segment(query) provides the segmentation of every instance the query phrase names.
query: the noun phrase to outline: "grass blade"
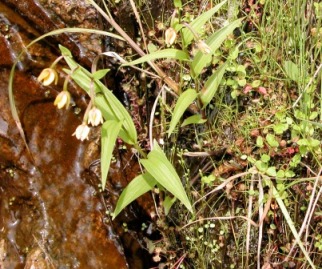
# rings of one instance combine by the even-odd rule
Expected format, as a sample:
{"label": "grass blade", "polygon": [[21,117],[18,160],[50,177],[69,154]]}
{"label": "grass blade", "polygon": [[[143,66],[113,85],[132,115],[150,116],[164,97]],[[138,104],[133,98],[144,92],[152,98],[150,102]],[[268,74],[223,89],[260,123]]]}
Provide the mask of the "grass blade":
{"label": "grass blade", "polygon": [[178,99],[173,113],[168,132],[168,137],[170,136],[178,123],[183,114],[189,106],[196,98],[198,94],[197,93],[194,89],[188,89],[180,95]]}
{"label": "grass blade", "polygon": [[118,214],[128,205],[142,195],[147,192],[153,189],[157,182],[156,181],[149,173],[145,173],[143,174],[138,176],[133,179],[122,192],[117,202],[117,204],[113,214],[113,219],[115,219]]}
{"label": "grass blade", "polygon": [[135,65],[154,60],[163,58],[174,59],[182,61],[186,61],[189,60],[189,54],[181,50],[173,49],[166,49],[162,50],[159,50],[143,56],[138,59],[128,63],[122,64],[122,66],[126,66]]}

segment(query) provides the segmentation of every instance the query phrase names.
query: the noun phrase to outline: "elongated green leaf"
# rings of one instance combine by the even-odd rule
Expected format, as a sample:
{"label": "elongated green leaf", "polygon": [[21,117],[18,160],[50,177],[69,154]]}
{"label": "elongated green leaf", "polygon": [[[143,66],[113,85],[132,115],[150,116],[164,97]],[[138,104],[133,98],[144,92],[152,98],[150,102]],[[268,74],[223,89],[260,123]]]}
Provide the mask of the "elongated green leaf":
{"label": "elongated green leaf", "polygon": [[166,196],[163,202],[164,212],[166,216],[167,216],[170,211],[170,210],[172,206],[176,200],[176,198],[174,197]]}
{"label": "elongated green leaf", "polygon": [[128,205],[142,195],[147,192],[153,189],[157,182],[156,181],[149,173],[145,173],[143,174],[138,176],[133,179],[127,186],[123,191],[118,200],[115,210],[113,214],[113,219],[115,219],[118,214]]}
{"label": "elongated green leaf", "polygon": [[200,94],[200,98],[203,104],[203,107],[207,106],[213,98],[217,91],[224,74],[227,66],[228,64],[228,62],[226,62],[220,66],[209,78],[206,82]]}
{"label": "elongated green leaf", "polygon": [[299,78],[299,69],[297,65],[294,62],[290,61],[285,61],[283,65],[284,69],[285,72],[288,77],[292,80],[296,82],[298,82]]}
{"label": "elongated green leaf", "polygon": [[156,51],[141,57],[141,58],[125,64],[122,64],[122,66],[127,66],[139,64],[150,61],[163,58],[174,59],[182,61],[186,61],[189,60],[189,54],[181,50],[173,49],[166,49],[162,50]]}
{"label": "elongated green leaf", "polygon": [[[232,33],[237,27],[241,25],[241,23],[242,19],[239,19],[232,22],[226,26],[221,29],[217,31],[213,34],[207,39],[206,44],[210,47],[212,52],[215,52],[221,45],[228,35]],[[211,60],[211,54],[205,54],[200,51],[199,51],[194,58],[191,65],[193,71],[191,75],[195,77],[199,76],[203,68],[210,64]]]}
{"label": "elongated green leaf", "polygon": [[[214,14],[216,12],[228,1],[226,0],[224,1],[223,1],[211,9],[199,16],[194,20],[190,23],[190,27],[198,34],[200,34],[204,25]],[[188,46],[192,41],[194,37],[193,33],[189,29],[185,28],[182,31],[182,35],[183,41],[185,46]]]}
{"label": "elongated green leaf", "polygon": [[195,114],[197,115],[193,115],[184,120],[181,126],[182,127],[183,127],[190,124],[202,124],[206,122],[207,120],[208,119],[203,119],[201,115],[199,114]]}
{"label": "elongated green leaf", "polygon": [[111,69],[103,69],[96,71],[93,75],[92,73],[93,78],[97,79],[98,80],[102,79],[110,70]]}
{"label": "elongated green leaf", "polygon": [[171,193],[185,205],[188,210],[192,212],[192,207],[186,193],[181,181],[173,166],[169,161],[164,153],[157,143],[158,142],[154,141],[154,147],[152,151],[148,155],[148,159],[144,159],[140,160],[141,164],[144,166],[148,173],[150,173],[158,183],[162,185],[165,189]]}
{"label": "elongated green leaf", "polygon": [[197,93],[194,89],[188,89],[180,95],[178,99],[173,113],[168,132],[168,136],[170,136],[178,123],[183,114],[189,106],[196,98],[198,94]]}
{"label": "elongated green leaf", "polygon": [[299,246],[305,257],[307,261],[311,266],[311,268],[316,268],[310,257],[303,244],[295,227],[294,223],[291,218],[285,205],[279,193],[271,181],[269,180],[271,188],[272,188],[273,192],[273,194],[281,210],[288,225],[291,230],[293,235],[296,240],[296,242]]}
{"label": "elongated green leaf", "polygon": [[[119,121],[119,118],[115,116],[115,115],[111,109],[104,95],[98,94],[95,99],[95,105],[100,109],[102,113],[104,118],[107,119],[118,121]],[[134,143],[133,139],[129,136],[128,132],[124,129],[124,124],[119,132],[119,136],[125,143],[130,144],[134,144]]]}
{"label": "elongated green leaf", "polygon": [[[90,95],[90,87],[92,83],[96,93],[102,93],[106,99],[104,100],[99,96],[99,100],[95,100],[95,101],[100,109],[105,111],[110,117],[104,119],[116,119],[123,122],[122,130],[120,136],[126,143],[131,144],[135,144],[137,140],[137,133],[133,121],[131,117],[120,101],[116,98],[112,92],[106,88],[104,84],[97,79],[93,78],[92,77],[91,73],[81,66],[76,63],[71,57],[64,57],[71,70],[65,69],[63,70],[68,74],[70,74],[74,81],[83,89]],[[95,83],[91,82],[94,80]],[[126,132],[126,134],[123,133]]]}
{"label": "elongated green leaf", "polygon": [[111,160],[113,151],[117,137],[122,125],[122,122],[120,122],[113,120],[108,120],[102,125],[101,136],[101,179],[102,187],[103,191],[105,189],[107,176],[110,165]]}

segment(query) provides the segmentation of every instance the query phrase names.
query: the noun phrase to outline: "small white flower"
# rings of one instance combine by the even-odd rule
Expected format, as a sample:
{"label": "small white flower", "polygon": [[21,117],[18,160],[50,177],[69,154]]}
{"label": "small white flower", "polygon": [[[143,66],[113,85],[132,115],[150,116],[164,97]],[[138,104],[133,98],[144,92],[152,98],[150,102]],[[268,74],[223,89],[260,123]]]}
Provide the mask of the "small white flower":
{"label": "small white flower", "polygon": [[165,42],[167,46],[171,46],[175,41],[177,36],[176,31],[171,27],[169,28],[165,31]]}
{"label": "small white flower", "polygon": [[92,124],[93,126],[97,126],[101,123],[103,123],[103,119],[102,114],[100,110],[94,106],[89,112],[88,115],[88,124]]}
{"label": "small white flower", "polygon": [[83,140],[88,139],[88,136],[90,131],[90,127],[84,123],[80,125],[75,129],[77,130],[73,133],[73,137],[75,135],[77,139],[82,140],[80,141],[85,141]]}
{"label": "small white flower", "polygon": [[211,53],[211,49],[204,41],[200,40],[197,42],[197,46],[200,51],[204,54],[208,54]]}
{"label": "small white flower", "polygon": [[69,107],[71,97],[69,92],[64,90],[58,94],[54,102],[54,105],[59,109],[63,108],[65,105],[66,109]]}
{"label": "small white flower", "polygon": [[53,83],[54,82],[56,86],[58,79],[58,75],[56,70],[52,68],[44,68],[38,77],[37,80],[43,84],[45,86],[47,86]]}

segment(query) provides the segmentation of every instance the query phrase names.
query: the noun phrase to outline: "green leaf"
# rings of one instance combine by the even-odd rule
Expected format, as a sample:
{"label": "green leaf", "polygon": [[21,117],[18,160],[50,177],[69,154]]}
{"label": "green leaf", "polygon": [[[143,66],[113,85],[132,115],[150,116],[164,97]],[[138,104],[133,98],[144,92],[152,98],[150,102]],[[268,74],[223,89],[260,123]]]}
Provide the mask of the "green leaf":
{"label": "green leaf", "polygon": [[107,176],[110,165],[111,160],[116,140],[122,125],[122,122],[120,122],[113,120],[108,120],[102,125],[101,136],[101,179],[102,187],[103,191],[105,189]]}
{"label": "green leaf", "polygon": [[266,171],[266,173],[267,175],[272,177],[276,177],[277,173],[276,172],[276,168],[274,167],[269,167]]}
{"label": "green leaf", "polygon": [[[94,83],[95,93],[102,93],[104,97],[97,95],[95,99],[95,103],[102,112],[105,119],[113,119],[117,121],[122,121],[123,123],[122,129],[120,133],[120,137],[128,144],[135,144],[137,140],[137,134],[132,118],[122,104],[114,95],[111,91],[107,89],[103,83],[96,79],[94,79]],[[76,63],[71,57],[63,57],[71,70],[63,69],[67,74],[71,75],[72,79],[84,90],[90,95],[90,86],[92,83],[93,78],[91,73],[81,66]]]}
{"label": "green leaf", "polygon": [[[211,9],[199,16],[194,20],[190,23],[190,26],[193,30],[195,32],[198,34],[200,34],[203,29],[203,28],[206,23],[213,15],[216,12],[228,1],[226,0],[224,1],[223,1]],[[184,28],[182,31],[182,37],[184,45],[184,46],[188,46],[192,41],[194,37],[193,33],[187,28]]]}
{"label": "green leaf", "polygon": [[169,196],[166,196],[163,202],[164,212],[166,216],[167,216],[172,206],[176,200],[176,199],[174,196],[173,198]]}
{"label": "green leaf", "polygon": [[154,141],[154,147],[152,151],[148,155],[148,159],[141,159],[140,161],[141,163],[147,171],[149,173],[154,177],[156,181],[185,205],[188,210],[192,212],[192,207],[186,193],[181,181],[173,166],[169,161],[164,153],[157,143],[158,142]]}
{"label": "green leaf", "polygon": [[181,0],[174,0],[174,6],[177,8],[181,8],[182,7],[182,3]]}
{"label": "green leaf", "polygon": [[278,141],[276,140],[274,135],[270,134],[267,134],[266,139],[267,143],[272,147],[278,147],[279,145]]}
{"label": "green leaf", "polygon": [[92,77],[95,79],[99,80],[105,76],[110,70],[111,69],[102,69],[100,70],[99,70],[92,74]]}
{"label": "green leaf", "polygon": [[118,214],[128,205],[142,195],[147,192],[153,189],[157,182],[156,181],[150,174],[146,173],[144,173],[134,178],[126,187],[122,192],[117,202],[117,204],[115,210],[113,214],[113,219],[115,219]]}
{"label": "green leaf", "polygon": [[61,45],[58,45],[61,52],[63,56],[73,57],[72,56],[72,55],[70,51],[71,50],[69,50],[65,47]]}
{"label": "green leaf", "polygon": [[253,88],[258,88],[261,84],[261,80],[254,80],[251,85]]}
{"label": "green leaf", "polygon": [[288,124],[286,123],[277,123],[279,124],[275,124],[273,127],[273,131],[274,129],[275,134],[284,134],[282,133],[288,129]]}
{"label": "green leaf", "polygon": [[258,136],[256,140],[256,143],[257,147],[262,148],[264,145],[263,141],[263,137],[262,136]]}
{"label": "green leaf", "polygon": [[265,163],[268,163],[270,160],[270,156],[266,154],[262,154],[261,157],[261,161]]}
{"label": "green leaf", "polygon": [[261,172],[265,173],[268,168],[268,167],[267,163],[265,163],[261,161],[256,161],[255,164],[256,168]]}
{"label": "green leaf", "polygon": [[284,69],[285,72],[288,77],[292,80],[296,82],[298,82],[299,78],[299,69],[297,65],[294,62],[290,61],[285,61],[283,65]]}
{"label": "green leaf", "polygon": [[188,61],[189,59],[189,54],[181,50],[173,49],[163,49],[165,50],[161,50],[153,52],[143,56],[138,59],[128,63],[123,64],[120,66],[126,66],[135,65],[154,60],[164,58],[174,59],[182,61]]}
{"label": "green leaf", "polygon": [[178,123],[183,114],[189,106],[196,98],[198,94],[197,93],[194,89],[188,89],[180,95],[178,99],[173,113],[168,132],[168,137],[170,136]]}
{"label": "green leaf", "polygon": [[213,98],[217,91],[224,74],[227,66],[228,64],[228,62],[226,62],[220,66],[209,78],[206,82],[201,92],[200,93],[200,99],[203,104],[203,108],[207,106]]}
{"label": "green leaf", "polygon": [[[228,35],[232,33],[235,29],[236,28],[241,25],[241,23],[242,19],[239,19],[232,22],[226,26],[221,29],[217,31],[207,39],[206,44],[210,47],[212,52],[215,52],[221,45]],[[191,75],[195,77],[199,76],[203,69],[205,67],[210,64],[212,58],[212,54],[203,54],[203,53],[199,51],[194,58],[191,65],[192,71],[193,71]]]}
{"label": "green leaf", "polygon": [[202,124],[206,122],[207,120],[208,119],[203,119],[201,115],[202,114],[195,114],[197,115],[193,115],[184,120],[181,126],[182,127],[183,127],[190,124]]}

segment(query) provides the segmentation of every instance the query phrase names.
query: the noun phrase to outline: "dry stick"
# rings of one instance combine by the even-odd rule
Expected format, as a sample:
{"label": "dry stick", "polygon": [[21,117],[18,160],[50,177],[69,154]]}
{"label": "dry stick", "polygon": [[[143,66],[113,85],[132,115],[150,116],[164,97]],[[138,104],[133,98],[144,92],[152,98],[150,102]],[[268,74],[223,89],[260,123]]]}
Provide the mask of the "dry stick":
{"label": "dry stick", "polygon": [[[317,175],[313,190],[311,196],[307,211],[307,212],[303,221],[302,225],[298,234],[298,237],[301,238],[301,236],[307,226],[309,226],[310,218],[312,212],[313,215],[314,209],[313,205],[316,206],[316,203],[313,204],[313,202],[313,201],[317,186],[318,183],[321,178],[320,177],[322,170],[322,168],[319,172],[319,174]],[[293,243],[288,255],[287,255],[281,263],[288,260],[293,251],[295,246],[297,243],[295,242]],[[321,187],[318,194],[316,201],[317,200],[321,193],[321,189],[322,189]]]}
{"label": "dry stick", "polygon": [[[316,197],[314,202],[313,203],[310,212],[309,210],[309,214],[307,222],[307,226],[308,228],[310,223],[314,212],[318,201],[322,191],[322,188],[320,187],[319,191]],[[316,191],[318,181],[319,181],[318,179],[322,171],[322,169],[321,169],[316,179],[312,193],[312,197],[313,197]],[[309,229],[306,229],[305,241],[307,241],[307,240]],[[311,206],[311,202],[310,200],[310,204]]]}
{"label": "dry stick", "polygon": [[[260,176],[260,174],[258,174],[259,179],[258,183],[259,197],[258,196],[259,202],[259,219],[261,220],[263,216],[264,211],[263,209],[263,205],[264,193],[262,183],[262,179]],[[257,253],[257,269],[259,269],[261,268],[260,263],[261,251],[261,247],[263,231],[263,223],[261,222],[259,222],[258,242]]]}
{"label": "dry stick", "polygon": [[310,80],[300,95],[295,102],[292,107],[294,108],[300,100],[301,99],[303,95],[311,84],[313,83],[313,81],[320,71],[322,67],[322,65],[321,63],[311,79]]}
{"label": "dry stick", "polygon": [[256,223],[252,220],[247,218],[248,217],[242,216],[229,216],[225,217],[216,217],[202,218],[189,223],[180,228],[179,231],[186,228],[187,227],[196,223],[205,221],[210,220],[230,220],[240,218],[250,222],[252,226],[258,227],[258,224]]}
{"label": "dry stick", "polygon": [[[249,261],[249,254],[250,238],[250,234],[251,224],[249,220],[251,220],[252,211],[253,199],[253,195],[251,194],[249,196],[248,212],[247,217],[248,218],[246,240],[246,267],[248,267]],[[252,174],[251,181],[250,189],[250,193],[251,193],[253,192],[254,188],[254,174]]]}
{"label": "dry stick", "polygon": [[224,188],[227,184],[236,179],[243,176],[251,174],[251,172],[245,172],[234,175],[228,178],[222,183],[216,187],[216,188],[209,192],[199,199],[193,204],[193,206],[195,205],[202,200],[211,194]]}
{"label": "dry stick", "polygon": [[130,0],[130,3],[132,7],[132,9],[135,15],[137,21],[139,25],[140,30],[144,45],[145,50],[148,51],[147,48],[146,38],[144,33],[140,17],[137,10],[136,6],[133,0]]}
{"label": "dry stick", "polygon": [[[112,26],[129,44],[140,56],[142,56],[146,55],[142,49],[136,44],[132,38],[128,36],[128,35],[115,21],[112,17],[113,16],[108,16],[93,0],[89,0],[89,1],[96,9],[106,20],[108,23],[112,25]],[[173,91],[178,95],[179,93],[179,89],[177,84],[169,77],[152,61],[148,61],[148,63],[157,73]]]}

